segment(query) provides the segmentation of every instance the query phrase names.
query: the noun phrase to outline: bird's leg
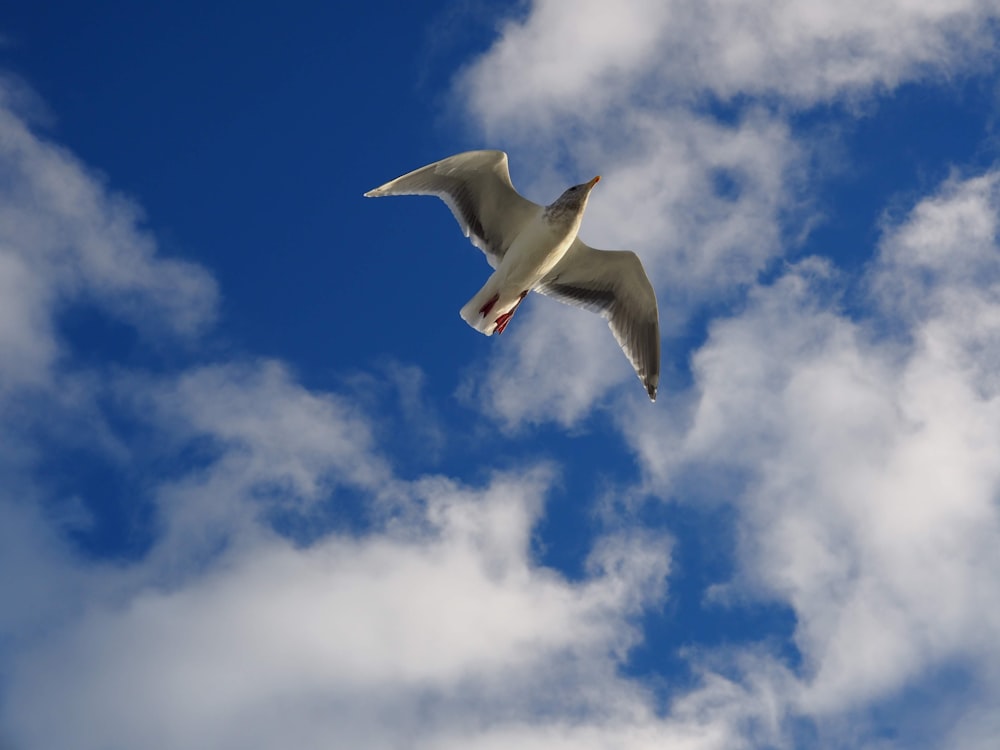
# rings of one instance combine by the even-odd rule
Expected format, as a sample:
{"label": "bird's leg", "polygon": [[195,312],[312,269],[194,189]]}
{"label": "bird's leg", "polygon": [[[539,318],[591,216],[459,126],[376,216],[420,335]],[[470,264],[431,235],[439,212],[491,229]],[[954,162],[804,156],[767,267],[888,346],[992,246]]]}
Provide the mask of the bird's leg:
{"label": "bird's leg", "polygon": [[503,332],[516,310],[524,299],[528,292],[527,289],[521,293],[519,298],[512,309],[501,315],[497,318],[494,333],[499,334]]}
{"label": "bird's leg", "polygon": [[494,306],[499,299],[499,292],[492,297],[481,307],[479,311],[483,318],[486,316]]}

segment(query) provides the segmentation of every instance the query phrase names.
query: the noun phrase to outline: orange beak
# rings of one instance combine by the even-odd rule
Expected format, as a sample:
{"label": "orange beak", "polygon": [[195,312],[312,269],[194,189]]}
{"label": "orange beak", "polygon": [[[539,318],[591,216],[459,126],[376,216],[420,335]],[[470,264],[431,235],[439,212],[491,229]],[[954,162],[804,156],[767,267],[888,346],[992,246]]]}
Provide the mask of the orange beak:
{"label": "orange beak", "polygon": [[593,178],[589,183],[587,183],[589,188],[591,189],[600,181],[601,177],[598,175]]}

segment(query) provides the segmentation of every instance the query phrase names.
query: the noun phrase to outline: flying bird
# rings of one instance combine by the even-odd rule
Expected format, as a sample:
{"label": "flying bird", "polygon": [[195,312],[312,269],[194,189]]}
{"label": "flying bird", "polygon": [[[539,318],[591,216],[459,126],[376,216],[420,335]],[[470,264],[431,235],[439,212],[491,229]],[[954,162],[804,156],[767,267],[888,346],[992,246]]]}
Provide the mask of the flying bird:
{"label": "flying bird", "polygon": [[601,177],[569,188],[550,205],[543,207],[521,196],[511,184],[506,153],[496,150],[481,150],[457,154],[410,172],[364,194],[367,198],[394,195],[436,195],[447,204],[467,237],[482,251],[495,271],[480,290],[460,311],[460,316],[471,326],[485,335],[502,334],[519,305],[532,290],[566,303],[597,312],[606,318],[616,339],[644,385],[651,400],[655,401],[660,370],[660,343],[657,302],[653,288],[637,255],[630,251],[607,251],[590,248],[577,235],[590,193]]}

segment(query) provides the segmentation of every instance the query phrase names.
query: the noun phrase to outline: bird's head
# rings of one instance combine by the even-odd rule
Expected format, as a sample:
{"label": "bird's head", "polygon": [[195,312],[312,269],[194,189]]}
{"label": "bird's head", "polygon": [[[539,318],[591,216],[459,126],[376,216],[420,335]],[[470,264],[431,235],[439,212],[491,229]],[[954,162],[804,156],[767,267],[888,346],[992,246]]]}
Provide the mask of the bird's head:
{"label": "bird's head", "polygon": [[589,195],[593,188],[600,180],[600,175],[587,182],[573,186],[564,191],[554,202],[547,207],[546,214],[550,221],[557,222],[579,223],[586,205]]}

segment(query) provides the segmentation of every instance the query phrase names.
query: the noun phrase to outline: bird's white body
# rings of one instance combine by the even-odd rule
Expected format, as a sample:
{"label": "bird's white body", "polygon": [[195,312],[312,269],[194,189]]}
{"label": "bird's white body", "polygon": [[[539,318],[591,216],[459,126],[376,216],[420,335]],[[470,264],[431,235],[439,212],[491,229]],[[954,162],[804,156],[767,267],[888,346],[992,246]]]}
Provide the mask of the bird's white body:
{"label": "bird's white body", "polygon": [[502,333],[517,307],[531,291],[604,315],[614,335],[646,389],[650,399],[655,400],[659,378],[660,358],[659,322],[655,292],[638,257],[633,252],[600,250],[589,247],[577,237],[588,196],[600,177],[568,189],[545,208],[519,195],[510,181],[506,154],[500,151],[471,151],[452,156],[417,169],[364,194],[369,197],[393,195],[435,195],[447,204],[467,237],[483,252],[494,271],[480,291],[460,310],[461,317],[472,327],[484,334]]}
{"label": "bird's white body", "polygon": [[[461,317],[471,326],[485,335],[492,335],[496,328],[496,318],[514,309],[521,301],[524,292],[532,290],[539,281],[555,267],[573,244],[579,228],[579,219],[568,225],[547,221],[544,207],[540,207],[536,214],[521,230],[503,257],[499,266],[479,291],[460,311]],[[483,315],[480,311],[495,295],[499,295],[490,310],[490,315]]]}

